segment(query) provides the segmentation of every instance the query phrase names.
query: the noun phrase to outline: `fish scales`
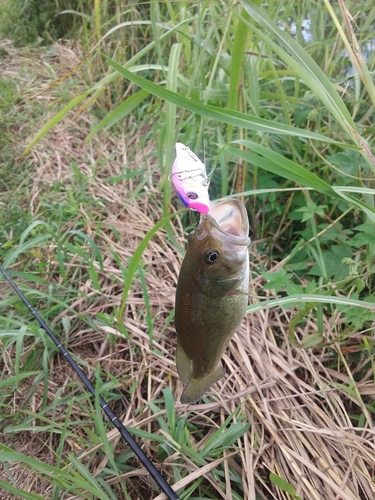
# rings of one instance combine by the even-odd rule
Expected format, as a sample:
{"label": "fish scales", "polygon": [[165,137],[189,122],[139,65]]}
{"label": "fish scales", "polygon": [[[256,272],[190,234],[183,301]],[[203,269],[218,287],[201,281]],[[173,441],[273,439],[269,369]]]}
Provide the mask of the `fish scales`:
{"label": "fish scales", "polygon": [[189,245],[180,272],[176,294],[176,310],[175,321],[177,336],[177,350],[176,363],[181,379],[188,384],[181,398],[181,402],[190,403],[198,400],[211,385],[222,377],[224,373],[219,363],[224,350],[245,314],[248,301],[249,266],[248,247],[250,241],[248,237],[249,225],[245,208],[239,200],[224,199],[213,204],[209,215],[202,215],[198,227],[188,238]]}

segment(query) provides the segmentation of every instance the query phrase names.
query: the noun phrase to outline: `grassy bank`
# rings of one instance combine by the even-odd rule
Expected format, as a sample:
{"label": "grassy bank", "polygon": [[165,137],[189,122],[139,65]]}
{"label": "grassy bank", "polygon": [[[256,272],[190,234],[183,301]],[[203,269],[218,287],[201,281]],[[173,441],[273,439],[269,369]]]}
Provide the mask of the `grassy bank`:
{"label": "grassy bank", "polygon": [[[2,109],[0,203],[0,259],[81,366],[171,484],[175,484],[181,498],[269,499],[374,498],[374,319],[375,163],[372,155],[374,136],[374,9],[369,3],[269,2],[258,6],[249,2],[156,2],[126,5],[110,0],[74,6],[75,39],[37,48],[2,42]],[[103,422],[97,403],[90,398],[27,310],[2,281],[0,300],[1,375],[0,380],[0,487],[4,498],[163,498],[108,422]],[[253,243],[251,249],[252,282],[249,312],[222,360],[228,376],[211,389],[199,405],[183,406],[177,401],[183,389],[175,369],[174,292],[188,230],[198,221],[193,213],[176,214],[150,241],[142,254],[137,247],[161,219],[181,208],[167,180],[174,157],[173,144],[178,140],[190,146],[211,169],[211,198],[239,194],[248,208]]]}

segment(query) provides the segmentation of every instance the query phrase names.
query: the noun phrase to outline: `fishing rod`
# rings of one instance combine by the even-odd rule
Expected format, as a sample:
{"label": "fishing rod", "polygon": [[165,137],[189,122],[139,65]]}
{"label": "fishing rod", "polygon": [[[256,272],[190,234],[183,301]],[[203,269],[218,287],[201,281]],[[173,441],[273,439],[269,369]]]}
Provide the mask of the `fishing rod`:
{"label": "fishing rod", "polygon": [[[154,465],[135,441],[127,430],[102,397],[99,397],[100,406],[109,419],[119,432],[124,439],[153,478],[160,488],[170,500],[180,500],[178,496],[172,489],[159,472]],[[95,389],[86,376],[54,334],[36,310],[26,298],[9,275],[1,265],[0,271],[14,290],[55,344],[61,353],[71,366],[94,398],[96,397]]]}

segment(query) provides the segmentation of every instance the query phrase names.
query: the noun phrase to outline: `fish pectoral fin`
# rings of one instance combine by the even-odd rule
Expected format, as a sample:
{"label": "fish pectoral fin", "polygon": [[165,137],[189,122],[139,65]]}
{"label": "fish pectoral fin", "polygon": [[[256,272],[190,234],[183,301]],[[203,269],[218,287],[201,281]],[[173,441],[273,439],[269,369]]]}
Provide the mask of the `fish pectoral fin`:
{"label": "fish pectoral fin", "polygon": [[192,379],[188,384],[182,394],[180,401],[185,404],[193,403],[199,400],[203,395],[210,387],[211,385],[215,383],[226,374],[223,369],[220,365],[216,370],[216,371],[200,379]]}
{"label": "fish pectoral fin", "polygon": [[184,383],[188,383],[192,380],[193,367],[193,363],[191,359],[187,356],[180,343],[177,340],[176,360],[176,364],[178,373],[181,379]]}

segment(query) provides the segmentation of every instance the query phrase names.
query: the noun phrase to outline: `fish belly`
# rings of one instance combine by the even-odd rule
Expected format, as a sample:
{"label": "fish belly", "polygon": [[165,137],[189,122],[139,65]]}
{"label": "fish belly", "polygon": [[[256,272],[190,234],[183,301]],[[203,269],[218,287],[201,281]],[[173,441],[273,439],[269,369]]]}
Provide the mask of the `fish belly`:
{"label": "fish belly", "polygon": [[176,308],[176,329],[178,338],[176,359],[177,369],[182,381],[188,384],[181,398],[182,403],[191,403],[200,399],[213,383],[217,382],[225,373],[219,363],[224,351],[245,313],[248,298],[240,294],[215,300],[211,299],[204,294],[194,293],[185,295],[185,300],[180,301],[186,308]]}

